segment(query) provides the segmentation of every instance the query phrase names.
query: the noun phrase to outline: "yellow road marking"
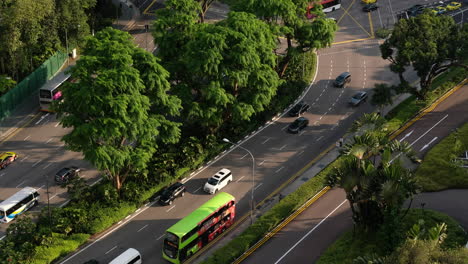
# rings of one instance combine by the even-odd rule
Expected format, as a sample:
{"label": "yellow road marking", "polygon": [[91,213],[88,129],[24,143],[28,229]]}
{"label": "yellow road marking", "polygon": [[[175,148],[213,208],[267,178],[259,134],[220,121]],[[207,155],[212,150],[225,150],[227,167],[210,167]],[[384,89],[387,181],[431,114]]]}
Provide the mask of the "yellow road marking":
{"label": "yellow road marking", "polygon": [[18,133],[25,127],[31,123],[41,112],[37,112],[29,121],[28,120],[25,124],[18,128],[12,133],[8,136],[2,140],[0,141],[0,145],[7,141]]}
{"label": "yellow road marking", "polygon": [[344,41],[332,43],[332,45],[335,45],[348,43],[352,42],[363,41],[371,39],[373,39],[373,37],[370,37],[366,38],[356,39]]}
{"label": "yellow road marking", "polygon": [[374,38],[374,34],[373,25],[372,21],[371,12],[368,12],[369,24],[370,24],[371,38]]}
{"label": "yellow road marking", "polygon": [[327,187],[323,188],[320,192],[310,199],[297,210],[292,214],[289,216],[281,223],[277,226],[270,232],[266,235],[249,249],[239,258],[234,261],[233,264],[237,264],[242,262],[244,260],[256,250],[287,225],[306,209],[312,204],[325,194],[331,188],[327,186]]}
{"label": "yellow road marking", "polygon": [[452,94],[463,86],[467,83],[468,83],[468,78],[464,80],[459,84],[450,90],[432,104],[419,113],[418,115],[409,121],[404,124],[403,126],[390,136],[390,140],[395,138],[405,130],[409,127],[428,113],[432,111],[434,109],[442,102]]}
{"label": "yellow road marking", "polygon": [[148,15],[153,13],[149,13],[147,12],[157,1],[158,0],[153,0],[143,12],[143,14]]}
{"label": "yellow road marking", "polygon": [[342,17],[337,21],[340,22],[343,17],[347,14],[361,29],[371,37],[373,36],[366,30],[365,29],[355,18],[354,20],[354,17],[349,14],[348,11],[352,6],[356,0],[353,0],[353,1],[350,5],[348,9],[343,8],[344,12],[346,13],[342,15]]}
{"label": "yellow road marking", "polygon": [[[263,204],[273,196],[275,195],[288,184],[299,176],[312,165],[320,159],[332,149],[337,145],[333,144],[326,149],[320,153],[320,154],[307,164],[284,183],[269,195],[267,197],[257,204],[255,208],[257,208]],[[244,222],[250,214],[250,210],[249,213],[245,214],[238,220],[228,229],[225,232],[221,234],[206,246],[201,249],[190,258],[184,263],[189,263],[195,259],[200,255],[210,248],[215,242],[219,240],[231,231],[235,229],[236,226]],[[326,193],[329,189],[323,188],[320,195],[321,196]],[[309,203],[312,204],[316,199]],[[314,197],[318,195],[317,193]]]}

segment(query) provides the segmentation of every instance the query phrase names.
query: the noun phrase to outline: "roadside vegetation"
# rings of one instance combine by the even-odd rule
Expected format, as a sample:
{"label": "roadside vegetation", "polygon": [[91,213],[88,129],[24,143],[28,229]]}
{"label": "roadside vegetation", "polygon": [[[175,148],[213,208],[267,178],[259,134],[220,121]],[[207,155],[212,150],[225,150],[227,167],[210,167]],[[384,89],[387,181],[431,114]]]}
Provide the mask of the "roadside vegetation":
{"label": "roadside vegetation", "polygon": [[[378,232],[370,233],[350,230],[344,234],[327,249],[317,262],[317,264],[330,264],[334,263],[353,264],[382,264],[387,263],[391,264],[404,263],[432,263],[429,261],[421,261],[429,256],[434,251],[444,252],[446,254],[451,256],[450,251],[458,251],[465,261],[451,262],[438,262],[441,263],[465,263],[468,259],[468,249],[462,249],[468,239],[464,231],[459,225],[457,221],[446,215],[435,211],[420,209],[411,209],[398,225],[393,227],[386,226]],[[433,239],[437,240],[430,248],[425,242]],[[415,262],[406,262],[397,258],[400,257],[406,257]],[[441,226],[431,232],[430,229],[436,227],[444,222],[445,227],[440,230]],[[407,253],[411,251],[415,252],[412,255]],[[380,256],[388,256],[387,259]],[[422,243],[415,243],[418,241]],[[406,244],[412,242],[413,244]]]}
{"label": "roadside vegetation", "polygon": [[81,44],[84,38],[111,24],[118,14],[117,8],[112,5],[112,0],[88,0],[66,1],[44,0],[3,0],[0,5],[0,96],[13,87],[8,83],[4,83],[1,79],[5,78],[18,83],[31,73],[45,61],[58,51],[66,51],[68,45],[69,49],[77,47]]}
{"label": "roadside vegetation", "polygon": [[[417,169],[415,174],[418,182],[424,191],[438,191],[451,188],[468,188],[468,160],[465,162],[458,158],[468,150],[468,122],[453,132],[448,136],[442,140],[436,145],[426,154],[422,163]],[[467,167],[461,167],[464,165]]]}
{"label": "roadside vegetation", "polygon": [[[166,8],[158,11],[158,20],[154,21],[153,34],[161,51],[155,56],[135,46],[129,34],[108,27],[84,39],[80,59],[71,71],[72,78],[80,81],[65,84],[63,91],[64,100],[52,106],[61,118],[62,125],[72,130],[63,139],[68,149],[82,152],[86,160],[102,171],[103,180],[92,187],[79,178],[67,185],[71,200],[64,208],[44,208],[37,221],[31,222],[27,216],[15,221],[8,230],[6,238],[0,242],[0,259],[8,259],[10,263],[48,263],[70,253],[91,235],[101,232],[156,197],[161,189],[195,170],[230,146],[221,141],[225,136],[236,142],[280,113],[298,97],[311,81],[316,65],[315,49],[328,46],[332,41],[336,25],[322,16],[312,23],[322,35],[311,34],[311,22],[304,21],[302,9],[294,5],[287,12],[301,12],[300,20],[292,17],[289,26],[273,24],[271,19],[258,19],[255,15],[245,12],[231,12],[227,19],[214,24],[201,23],[199,3],[189,0],[166,1]],[[288,34],[287,39],[298,42],[281,55],[275,53],[277,38],[290,31],[287,27],[301,29],[301,35]],[[15,233],[24,234],[21,240]]]}

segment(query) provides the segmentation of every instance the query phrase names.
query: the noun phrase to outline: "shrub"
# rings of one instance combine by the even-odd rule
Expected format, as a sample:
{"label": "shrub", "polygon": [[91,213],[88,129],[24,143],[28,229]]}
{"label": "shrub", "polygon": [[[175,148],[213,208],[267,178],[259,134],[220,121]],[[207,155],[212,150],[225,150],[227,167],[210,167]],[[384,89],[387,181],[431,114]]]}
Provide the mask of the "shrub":
{"label": "shrub", "polygon": [[52,243],[48,245],[42,245],[36,248],[36,252],[33,259],[32,264],[47,264],[58,258],[62,257],[69,253],[75,250],[82,244],[86,242],[90,235],[86,234],[75,234],[68,236],[61,234],[53,233],[51,236]]}
{"label": "shrub", "polygon": [[391,29],[387,28],[380,28],[376,30],[375,35],[380,38],[383,39],[387,38],[390,34],[392,31]]}

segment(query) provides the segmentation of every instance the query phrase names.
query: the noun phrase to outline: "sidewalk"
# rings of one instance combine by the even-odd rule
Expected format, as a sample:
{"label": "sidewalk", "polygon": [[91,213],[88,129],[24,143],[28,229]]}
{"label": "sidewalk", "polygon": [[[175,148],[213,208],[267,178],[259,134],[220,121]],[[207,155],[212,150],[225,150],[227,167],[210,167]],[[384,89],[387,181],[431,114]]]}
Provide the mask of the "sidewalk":
{"label": "sidewalk", "polygon": [[[0,146],[5,141],[19,129],[27,125],[39,112],[39,108],[38,91],[31,95],[26,99],[12,111],[11,115],[1,120],[0,121]],[[131,1],[121,0],[113,0],[113,3],[119,6],[122,2],[122,14],[119,18],[119,20],[114,23],[113,27],[122,30],[126,30],[130,28],[140,16],[140,11],[135,7]],[[60,71],[64,71],[69,65],[74,65],[77,60],[70,59],[69,63],[64,63]]]}

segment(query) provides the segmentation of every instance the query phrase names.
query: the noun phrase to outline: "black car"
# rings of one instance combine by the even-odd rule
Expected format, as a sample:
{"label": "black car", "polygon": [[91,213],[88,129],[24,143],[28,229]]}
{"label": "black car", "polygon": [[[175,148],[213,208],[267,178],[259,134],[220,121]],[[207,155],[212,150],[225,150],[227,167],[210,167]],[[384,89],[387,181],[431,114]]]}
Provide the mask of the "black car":
{"label": "black car", "polygon": [[362,91],[357,93],[350,99],[349,104],[353,106],[357,106],[363,102],[365,102],[366,101],[368,96],[367,92],[364,92]]}
{"label": "black car", "polygon": [[294,122],[289,125],[288,130],[291,133],[297,133],[301,130],[308,126],[309,122],[309,121],[307,118],[303,117],[298,117]]}
{"label": "black car", "polygon": [[310,107],[311,106],[303,101],[301,101],[297,104],[292,108],[291,108],[289,112],[288,111],[289,116],[300,116],[298,115],[302,114],[307,111]]}
{"label": "black car", "polygon": [[336,78],[334,82],[334,86],[339,87],[343,87],[348,83],[351,81],[351,74],[348,72],[343,72]]}
{"label": "black car", "polygon": [[172,185],[164,190],[161,195],[159,201],[160,205],[168,205],[172,204],[175,199],[179,196],[184,196],[186,189],[185,185],[179,182],[177,182]]}
{"label": "black car", "polygon": [[63,168],[56,173],[55,177],[55,181],[59,184],[64,184],[68,183],[71,179],[76,177],[78,176],[80,171],[82,170],[77,167],[73,166],[69,167],[67,167]]}
{"label": "black car", "polygon": [[417,4],[413,6],[406,11],[409,16],[416,16],[422,13],[424,9],[424,6],[419,4]]}
{"label": "black car", "polygon": [[363,7],[363,11],[368,12],[370,12],[376,10],[379,6],[377,4],[373,3],[372,4],[368,4]]}

